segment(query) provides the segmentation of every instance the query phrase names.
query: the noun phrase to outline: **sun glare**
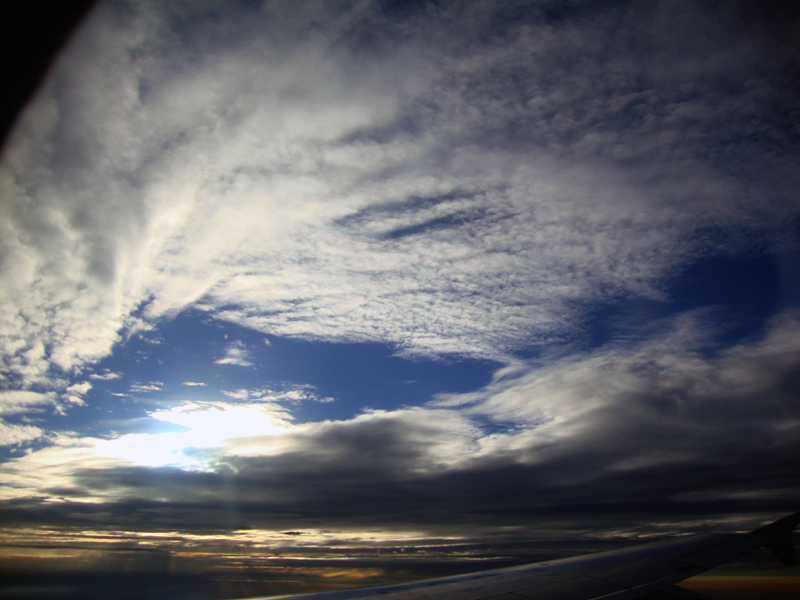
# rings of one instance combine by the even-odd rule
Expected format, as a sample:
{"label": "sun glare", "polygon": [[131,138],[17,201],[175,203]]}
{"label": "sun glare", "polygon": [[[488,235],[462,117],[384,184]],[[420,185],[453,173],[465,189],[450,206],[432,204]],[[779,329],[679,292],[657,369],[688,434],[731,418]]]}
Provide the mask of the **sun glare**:
{"label": "sun glare", "polygon": [[251,438],[244,452],[250,454],[274,450],[275,444],[268,441],[274,436],[282,434],[293,428],[288,414],[280,406],[269,404],[232,405],[224,403],[209,403],[191,402],[166,410],[157,411],[149,415],[151,419],[184,427],[185,431],[154,433],[135,433],[123,435],[113,440],[105,440],[97,444],[96,449],[102,456],[126,460],[141,466],[170,466],[189,469],[202,469],[208,460],[209,453],[203,451],[221,447],[238,438]]}

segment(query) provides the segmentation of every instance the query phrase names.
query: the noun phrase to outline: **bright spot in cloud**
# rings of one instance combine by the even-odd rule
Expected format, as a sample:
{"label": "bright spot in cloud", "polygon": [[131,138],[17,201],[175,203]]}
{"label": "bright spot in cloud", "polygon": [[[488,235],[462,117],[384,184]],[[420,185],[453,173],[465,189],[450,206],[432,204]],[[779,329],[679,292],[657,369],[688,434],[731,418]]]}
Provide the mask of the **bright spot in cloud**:
{"label": "bright spot in cloud", "polygon": [[113,440],[99,442],[95,448],[101,456],[128,460],[140,466],[169,466],[192,469],[203,468],[207,450],[218,448],[237,438],[258,438],[244,447],[240,444],[236,444],[238,452],[251,454],[266,453],[274,450],[274,444],[263,442],[264,438],[282,434],[294,428],[286,411],[274,404],[257,404],[235,405],[224,403],[191,402],[166,410],[162,410],[151,413],[150,417],[155,420],[185,427],[184,431],[175,432],[127,434]]}
{"label": "bright spot in cloud", "polygon": [[198,468],[202,466],[199,460],[190,454],[186,455],[184,451],[187,447],[186,438],[183,432],[177,433],[172,432],[159,434],[127,434],[113,440],[99,442],[96,447],[96,451],[100,456],[125,460],[138,466],[153,467],[171,466],[182,468]]}
{"label": "bright spot in cloud", "polygon": [[278,406],[270,404],[256,404],[234,405],[223,403],[198,403],[185,404],[171,409],[153,412],[150,416],[157,420],[187,427],[191,431],[202,433],[207,446],[210,441],[215,445],[231,438],[279,434],[291,427],[289,414]]}

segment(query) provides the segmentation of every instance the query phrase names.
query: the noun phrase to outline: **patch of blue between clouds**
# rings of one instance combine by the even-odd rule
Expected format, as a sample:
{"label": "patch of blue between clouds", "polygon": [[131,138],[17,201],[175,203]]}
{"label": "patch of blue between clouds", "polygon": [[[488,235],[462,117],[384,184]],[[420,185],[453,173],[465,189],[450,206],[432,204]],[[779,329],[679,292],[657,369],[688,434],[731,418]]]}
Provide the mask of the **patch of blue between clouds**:
{"label": "patch of blue between clouds", "polygon": [[[86,405],[71,407],[67,414],[47,419],[53,429],[75,431],[83,435],[104,436],[146,431],[169,431],[181,427],[147,418],[149,413],[193,401],[237,402],[222,391],[266,389],[276,392],[311,385],[316,396],[335,400],[328,403],[308,401],[286,404],[298,423],[349,418],[368,408],[388,410],[424,404],[438,393],[461,393],[475,390],[487,384],[500,364],[488,360],[411,360],[395,356],[391,347],[377,343],[335,343],[304,341],[271,336],[214,318],[213,314],[190,308],[172,318],[158,322],[156,328],[117,345],[111,355],[73,380],[84,381],[91,375],[120,374],[116,379],[88,379],[94,386],[85,396]],[[689,310],[712,307],[717,350],[760,335],[768,319],[780,311],[800,307],[800,248],[777,253],[731,257],[719,256],[698,261],[677,274],[667,288],[668,301],[621,299],[591,310],[573,341],[586,351],[613,341],[633,340],[652,334],[654,324]],[[247,366],[215,362],[226,357],[230,348],[240,349]],[[519,358],[536,357],[540,347],[518,353]],[[503,429],[503,423],[484,423],[488,430]],[[11,448],[0,456],[6,458],[23,450]],[[186,382],[206,384],[187,387]]]}
{"label": "patch of blue between clouds", "polygon": [[595,309],[586,320],[581,335],[583,348],[594,349],[612,341],[646,332],[652,324],[687,311],[704,308],[713,309],[713,326],[717,328],[716,344],[725,347],[759,336],[763,331],[767,321],[781,311],[800,307],[800,248],[780,252],[743,256],[717,256],[697,261],[680,272],[667,286],[668,301],[660,301],[637,299],[622,299]]}
{"label": "patch of blue between clouds", "polygon": [[[165,423],[157,423],[146,417],[149,412],[194,401],[238,402],[222,393],[226,391],[265,389],[277,392],[310,385],[318,398],[332,397],[333,402],[304,401],[286,404],[298,423],[313,421],[347,419],[367,409],[391,410],[406,406],[421,406],[439,392],[458,393],[478,389],[488,383],[499,364],[491,361],[469,360],[411,360],[395,356],[391,347],[376,343],[335,343],[303,341],[265,335],[238,325],[214,319],[209,313],[191,309],[158,324],[156,329],[119,345],[110,356],[95,366],[94,373],[114,372],[123,374],[119,379],[93,381],[94,387],[86,396],[88,406],[74,411],[63,418],[62,424],[85,433],[107,433],[110,429],[118,433],[166,431],[181,428]],[[250,365],[218,364],[231,347],[241,350],[241,356]],[[206,384],[188,386],[185,382]]]}

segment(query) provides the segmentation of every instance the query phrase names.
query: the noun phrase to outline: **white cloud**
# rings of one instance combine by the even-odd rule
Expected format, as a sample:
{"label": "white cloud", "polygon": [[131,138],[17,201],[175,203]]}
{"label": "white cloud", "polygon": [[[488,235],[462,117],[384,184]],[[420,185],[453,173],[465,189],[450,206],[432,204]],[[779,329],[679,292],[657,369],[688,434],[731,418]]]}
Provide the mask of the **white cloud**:
{"label": "white cloud", "polygon": [[[60,396],[53,392],[37,392],[26,390],[0,390],[0,446],[17,444],[46,437],[45,431],[38,426],[31,424],[34,420],[42,417],[46,413],[65,414],[70,406],[78,406],[86,404],[82,397],[93,387],[88,381],[68,386]],[[8,422],[9,418],[23,421],[22,423]]]}
{"label": "white cloud", "polygon": [[[651,482],[669,480],[675,503],[741,498],[743,480],[776,498],[790,498],[797,479],[799,324],[797,314],[780,314],[764,336],[723,350],[714,344],[713,312],[690,312],[599,349],[521,361],[518,350],[561,340],[580,330],[585,310],[620,300],[663,299],[666,281],[699,258],[785,243],[785,223],[796,223],[798,178],[791,116],[798,99],[772,80],[785,59],[740,32],[730,36],[697,6],[618,14],[561,23],[522,19],[495,33],[485,28],[505,5],[501,0],[444,6],[389,33],[371,2],[310,4],[270,3],[265,16],[230,7],[224,24],[236,39],[221,36],[214,21],[195,18],[201,4],[133,3],[122,19],[114,3],[101,6],[58,64],[21,121],[0,161],[0,376],[2,384],[56,392],[0,391],[0,444],[50,443],[0,464],[1,496],[46,503],[49,516],[64,502],[119,501],[136,528],[172,501],[217,507],[237,493],[261,514],[319,514],[335,498],[347,498],[348,519],[391,513],[392,528],[409,525],[393,512],[419,493],[422,514],[439,518],[469,505],[484,519],[505,500],[526,510],[567,499],[657,496],[660,509],[666,495]],[[500,360],[506,365],[483,390],[440,397],[422,408],[366,412],[348,420],[297,424],[290,413],[300,401],[332,401],[308,386],[227,390],[228,402],[194,402],[150,413],[150,424],[169,423],[171,431],[94,437],[47,432],[39,417],[82,403],[93,382],[119,378],[108,370],[69,386],[85,369],[136,335],[156,345],[160,324],[191,303],[223,319],[273,335],[309,340],[382,342],[416,356],[460,355]],[[243,342],[223,348],[216,364],[253,366],[253,358]],[[161,391],[162,381],[131,384],[133,395]],[[136,497],[148,500],[142,512],[130,511]],[[645,38],[653,52],[630,53]],[[158,529],[184,518],[173,511]]]}
{"label": "white cloud", "polygon": [[43,430],[38,427],[30,425],[9,424],[0,420],[0,446],[11,446],[34,440],[39,438],[44,434]]}
{"label": "white cloud", "polygon": [[73,384],[67,387],[66,392],[61,396],[71,404],[81,406],[86,404],[84,399],[82,397],[92,388],[92,384],[87,381]]}
{"label": "white cloud", "polygon": [[163,382],[157,381],[153,381],[146,383],[142,383],[136,382],[131,385],[129,391],[134,394],[139,393],[146,393],[160,391],[164,385]]}
{"label": "white cloud", "polygon": [[[713,351],[706,334],[690,324],[694,319],[708,320],[708,314],[688,313],[668,324],[663,333],[630,346],[612,343],[602,351],[502,369],[488,386],[475,392],[438,399],[426,407],[368,412],[347,420],[296,424],[279,393],[272,397],[248,390],[227,393],[237,402],[192,402],[150,413],[149,418],[185,428],[177,432],[123,435],[109,440],[73,437],[16,459],[0,469],[8,481],[16,482],[14,495],[37,495],[54,483],[47,477],[61,461],[60,482],[93,467],[114,468],[127,465],[169,466],[213,472],[230,468],[246,479],[252,471],[266,477],[297,479],[296,470],[356,469],[352,473],[384,474],[388,477],[413,478],[524,466],[544,469],[548,476],[536,485],[546,490],[611,482],[617,473],[657,473],[677,467],[689,476],[711,465],[721,481],[734,481],[756,456],[764,475],[777,478],[769,485],[779,485],[786,465],[792,462],[800,426],[795,389],[785,386],[800,370],[800,315],[785,312],[774,320],[762,337],[732,348]],[[720,497],[728,497],[724,489],[713,490]],[[22,484],[23,473],[32,475]]]}
{"label": "white cloud", "polygon": [[45,432],[39,427],[26,422],[20,423],[8,422],[9,418],[21,418],[29,421],[31,417],[39,415],[47,409],[60,410],[55,393],[51,392],[41,393],[31,391],[11,390],[0,391],[0,446],[6,446],[19,444],[41,438]]}
{"label": "white cloud", "polygon": [[708,311],[694,311],[678,316],[662,334],[649,337],[632,346],[625,344],[611,344],[584,355],[574,355],[543,365],[502,369],[488,387],[471,393],[443,396],[431,402],[430,407],[449,408],[496,424],[502,431],[484,436],[478,441],[481,449],[471,457],[480,460],[503,454],[521,463],[545,464],[589,452],[610,470],[645,469],[667,464],[699,464],[706,460],[740,464],[749,449],[722,458],[711,447],[725,447],[733,440],[752,434],[754,449],[764,441],[775,449],[788,447],[800,424],[794,409],[788,408],[797,392],[781,382],[796,377],[800,347],[800,315],[790,312],[779,315],[769,324],[763,337],[724,350],[715,349],[706,326],[709,320]]}
{"label": "white cloud", "polygon": [[69,393],[80,395],[84,395],[92,388],[92,384],[87,381],[83,381],[85,382],[76,383],[69,386],[66,391]]}
{"label": "white cloud", "polygon": [[207,386],[207,384],[202,382],[189,381],[185,381],[184,383],[183,381],[183,385],[193,387],[199,387],[197,386],[203,387]]}
{"label": "white cloud", "polygon": [[[261,453],[277,450],[280,446],[277,441],[267,444],[267,438],[275,440],[294,428],[291,415],[282,407],[270,403],[232,404],[221,402],[190,402],[165,410],[153,411],[149,416],[152,420],[183,426],[183,431],[155,434],[140,433],[117,436],[110,439],[64,435],[51,438],[51,445],[34,451],[0,467],[0,473],[7,488],[0,493],[0,498],[5,499],[39,494],[43,490],[61,485],[67,488],[74,484],[73,477],[84,469],[125,467],[133,465],[153,467],[174,466],[186,469],[211,469],[216,461],[215,453],[208,455],[208,450],[217,450],[231,443],[238,454]],[[4,426],[0,431],[0,440],[6,439],[9,444],[24,441],[42,432],[34,427]],[[247,438],[258,438],[258,443],[249,442]]]}
{"label": "white cloud", "polygon": [[224,356],[213,362],[219,365],[232,365],[244,367],[249,367],[253,366],[251,353],[241,341],[237,341],[228,345],[225,350]]}
{"label": "white cloud", "polygon": [[280,389],[274,389],[267,387],[248,389],[243,388],[231,391],[222,390],[222,393],[231,398],[237,400],[246,400],[251,401],[255,400],[269,402],[282,402],[297,403],[303,401],[312,401],[326,403],[333,402],[334,398],[320,396],[315,386],[306,384],[283,385]]}
{"label": "white cloud", "polygon": [[12,390],[0,391],[0,415],[5,415],[24,414],[34,412],[40,412],[46,408],[54,408],[56,405],[56,396],[53,392],[42,393],[30,391]]}
{"label": "white cloud", "polygon": [[[240,43],[195,47],[155,5],[136,5],[122,20],[111,3],[100,7],[57,65],[18,127],[0,165],[0,192],[10,207],[0,218],[0,238],[5,256],[0,294],[0,366],[29,384],[46,380],[51,367],[68,371],[97,361],[128,335],[195,302],[216,316],[271,334],[320,340],[384,342],[416,355],[458,354],[509,361],[520,346],[542,344],[575,332],[585,305],[621,298],[663,298],[663,279],[699,255],[769,235],[795,211],[796,169],[751,147],[709,150],[708,143],[755,129],[768,135],[781,127],[770,114],[752,113],[758,93],[772,93],[767,83],[717,101],[717,70],[743,81],[751,76],[741,56],[759,56],[758,44],[733,44],[718,30],[706,41],[722,58],[699,62],[664,33],[664,18],[625,24],[660,48],[655,58],[617,50],[608,28],[585,22],[565,24],[562,30],[534,21],[513,26],[500,37],[474,35],[487,21],[487,6],[452,9],[407,23],[402,35],[365,53],[355,32],[390,27],[366,4],[328,6],[324,27],[305,27],[316,19],[295,6],[259,16],[231,6],[221,24],[238,30]],[[194,21],[190,5],[177,28],[216,27],[207,20]],[[737,151],[768,157],[744,170]],[[243,350],[236,350],[219,364],[247,364]],[[678,85],[674,77],[689,69],[695,88]],[[736,234],[708,237],[723,222]],[[144,319],[131,315],[145,302]]]}
{"label": "white cloud", "polygon": [[94,373],[89,375],[89,378],[94,380],[107,381],[118,379],[122,377],[122,373],[114,372],[106,370],[104,373]]}
{"label": "white cloud", "polygon": [[29,497],[40,491],[60,486],[68,488],[74,484],[75,473],[81,469],[111,467],[126,463],[120,460],[101,456],[95,449],[97,444],[103,441],[95,438],[67,435],[53,436],[51,445],[28,453],[24,456],[0,465],[0,474],[3,478],[4,486],[0,491],[0,500]]}

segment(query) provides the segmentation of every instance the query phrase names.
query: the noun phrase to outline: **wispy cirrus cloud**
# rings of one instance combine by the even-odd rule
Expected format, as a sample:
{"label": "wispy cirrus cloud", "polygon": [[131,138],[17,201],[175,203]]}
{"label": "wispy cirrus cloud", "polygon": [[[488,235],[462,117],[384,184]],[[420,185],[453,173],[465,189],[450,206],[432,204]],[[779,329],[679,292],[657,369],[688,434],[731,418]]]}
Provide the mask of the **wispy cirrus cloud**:
{"label": "wispy cirrus cloud", "polygon": [[26,390],[0,390],[0,446],[7,446],[21,444],[32,441],[46,439],[47,431],[42,428],[44,418],[49,414],[63,414],[72,406],[81,405],[85,403],[82,396],[91,389],[91,384],[87,382],[79,384],[74,384],[66,388],[65,392],[60,395],[53,391],[43,392],[38,392]]}
{"label": "wispy cirrus cloud", "polygon": [[0,392],[0,414],[4,415],[21,414],[40,411],[47,407],[54,408],[56,403],[56,395],[52,392],[45,392],[45,393],[21,390],[5,390]]}
{"label": "wispy cirrus cloud", "polygon": [[[318,16],[276,6],[265,12],[229,3],[219,24],[238,30],[240,45],[192,32],[213,25],[196,6],[170,21],[161,6],[131,6],[122,20],[115,4],[101,5],[68,50],[15,132],[0,169],[0,188],[10,207],[0,222],[4,261],[0,339],[4,371],[30,385],[56,372],[90,364],[107,355],[124,333],[194,303],[215,316],[275,335],[330,341],[379,341],[416,356],[458,355],[510,361],[521,346],[541,344],[576,333],[586,305],[623,298],[664,298],[664,280],[698,257],[748,244],[783,244],[798,182],[789,107],[797,104],[796,90],[784,84],[783,58],[765,48],[761,30],[744,27],[733,9],[713,11],[693,3],[597,14],[578,10],[556,28],[534,3],[513,24],[498,19],[505,4],[428,8],[399,21],[386,20],[372,3],[321,7],[326,25],[313,39],[302,33]],[[364,31],[383,32],[366,53]],[[629,51],[644,38],[654,49],[649,54]],[[484,32],[486,22],[504,23],[497,31]]]}
{"label": "wispy cirrus cloud", "polygon": [[37,426],[21,424],[8,423],[4,421],[0,420],[0,446],[12,446],[28,442],[39,439],[45,434],[44,430]]}
{"label": "wispy cirrus cloud", "polygon": [[[51,70],[0,156],[0,518],[7,548],[25,538],[39,550],[86,543],[128,548],[126,567],[149,562],[162,569],[176,548],[210,568],[219,582],[221,562],[285,561],[289,556],[341,558],[409,544],[410,556],[512,556],[531,541],[546,547],[556,537],[588,544],[705,529],[722,523],[746,530],[797,503],[800,355],[798,221],[797,16],[785,19],[758,3],[604,3],[513,0],[397,3],[375,1],[152,3],[102,2]],[[81,553],[77,568],[104,568]]]}
{"label": "wispy cirrus cloud", "polygon": [[307,384],[287,384],[276,388],[264,387],[253,389],[248,389],[242,388],[230,391],[222,390],[223,394],[232,399],[250,401],[254,400],[274,402],[283,402],[296,403],[306,401],[310,401],[326,403],[333,402],[333,398],[325,396],[321,396],[313,385]]}
{"label": "wispy cirrus cloud", "polygon": [[122,373],[107,370],[102,373],[93,373],[89,375],[90,379],[102,381],[109,381],[119,379],[122,377]]}
{"label": "wispy cirrus cloud", "polygon": [[146,383],[135,382],[131,384],[129,392],[133,394],[154,392],[161,391],[164,383],[160,381],[151,381]]}

